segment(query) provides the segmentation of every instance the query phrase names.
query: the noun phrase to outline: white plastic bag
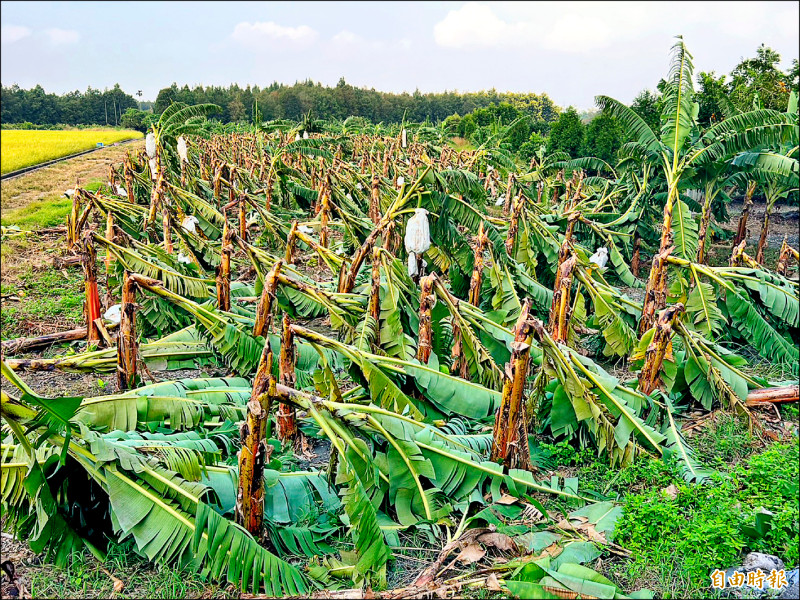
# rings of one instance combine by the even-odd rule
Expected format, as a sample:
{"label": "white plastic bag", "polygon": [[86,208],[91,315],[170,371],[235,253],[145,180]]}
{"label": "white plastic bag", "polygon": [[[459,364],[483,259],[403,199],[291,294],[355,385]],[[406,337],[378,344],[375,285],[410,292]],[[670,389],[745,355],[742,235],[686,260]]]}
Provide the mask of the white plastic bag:
{"label": "white plastic bag", "polygon": [[148,158],[153,159],[156,154],[156,142],[154,133],[151,132],[146,135],[146,145],[145,147]]}
{"label": "white plastic bag", "polygon": [[422,208],[417,208],[407,224],[404,240],[406,251],[410,253],[421,254],[427,251],[431,246],[430,231],[427,217],[428,211]]}
{"label": "white plastic bag", "polygon": [[195,234],[197,233],[196,226],[200,223],[196,216],[189,215],[185,216],[181,224],[181,227],[188,232]]}
{"label": "white plastic bag", "polygon": [[156,171],[157,165],[156,160],[155,158],[151,158],[150,157],[149,162],[151,177],[152,180],[155,181],[157,177]]}
{"label": "white plastic bag", "polygon": [[116,186],[116,194],[120,196],[127,197],[127,191],[124,187],[117,185]]}
{"label": "white plastic bag", "polygon": [[184,137],[180,136],[177,142],[177,151],[182,162],[188,162],[188,149],[186,141]]}
{"label": "white plastic bag", "polygon": [[408,273],[409,277],[415,277],[418,273],[416,256],[414,252],[410,252],[408,256]]}
{"label": "white plastic bag", "polygon": [[590,263],[594,263],[598,267],[602,269],[606,266],[609,256],[609,252],[607,248],[601,246],[590,258]]}
{"label": "white plastic bag", "polygon": [[191,258],[187,256],[181,252],[179,252],[177,259],[179,263],[187,264],[191,264]]}
{"label": "white plastic bag", "polygon": [[115,304],[108,308],[108,310],[104,313],[103,318],[115,324],[119,324],[121,320],[121,304]]}

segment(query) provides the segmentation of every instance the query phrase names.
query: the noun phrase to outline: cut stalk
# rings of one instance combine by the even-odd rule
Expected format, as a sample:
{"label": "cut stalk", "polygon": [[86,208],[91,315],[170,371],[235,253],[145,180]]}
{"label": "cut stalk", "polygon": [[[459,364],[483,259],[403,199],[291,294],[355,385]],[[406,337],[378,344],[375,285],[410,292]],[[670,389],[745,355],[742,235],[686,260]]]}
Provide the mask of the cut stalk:
{"label": "cut stalk", "polygon": [[469,303],[477,307],[480,301],[480,293],[482,282],[484,263],[484,255],[485,247],[488,241],[488,237],[484,232],[483,221],[480,222],[474,255],[474,266],[471,278],[468,299]]}
{"label": "cut stalk", "polygon": [[266,276],[260,299],[256,309],[255,323],[253,333],[254,337],[262,336],[266,338],[269,334],[272,322],[272,304],[275,299],[275,294],[278,282],[278,276],[283,265],[283,260],[278,260]]}
{"label": "cut stalk", "polygon": [[570,298],[574,267],[578,258],[568,249],[568,256],[560,265],[557,271],[553,297],[549,315],[549,332],[554,341],[566,343],[568,338],[568,328],[571,315]]}
{"label": "cut stalk", "polygon": [[661,311],[656,322],[653,338],[646,351],[644,364],[639,374],[638,392],[648,395],[660,385],[660,371],[673,334],[673,322],[684,310],[684,305],[680,303],[668,307]]}
{"label": "cut stalk", "polygon": [[216,282],[217,300],[217,304],[219,309],[226,312],[230,312],[230,281],[231,275],[230,271],[231,257],[234,248],[232,244],[233,232],[229,229],[227,219],[223,230],[220,265],[217,268]]}
{"label": "cut stalk", "polygon": [[117,341],[117,364],[118,386],[119,390],[133,389],[137,382],[137,365],[138,345],[135,333],[135,306],[136,284],[127,269],[124,274],[122,293],[120,330]]}
{"label": "cut stalk", "polygon": [[85,280],[85,308],[84,306],[87,330],[87,338],[89,345],[100,340],[100,335],[94,320],[101,318],[101,312],[99,295],[97,282],[96,261],[96,251],[92,242],[92,231],[87,231],[83,238],[83,245],[82,262]]}
{"label": "cut stalk", "polygon": [[[291,320],[288,314],[284,314],[282,324],[282,332],[279,363],[279,384],[289,387],[295,387],[296,381],[295,367],[296,363],[296,352],[293,332],[291,328]],[[278,407],[277,420],[277,437],[283,443],[295,440],[297,433],[297,428],[295,418],[295,409],[291,404],[280,403]]]}
{"label": "cut stalk", "polygon": [[524,389],[530,362],[530,355],[533,333],[533,325],[530,314],[531,301],[527,298],[523,303],[520,316],[514,328],[514,339],[510,361],[506,367],[501,403],[495,417],[491,461],[501,461],[507,468],[516,468],[531,469],[530,456],[527,435],[527,421],[525,407]]}
{"label": "cut stalk", "polygon": [[436,297],[433,293],[433,288],[435,273],[422,278],[420,282],[421,288],[419,315],[419,326],[418,343],[417,360],[423,364],[427,364],[429,360],[432,348],[432,329],[431,312],[436,302]]}
{"label": "cut stalk", "polygon": [[747,236],[747,223],[751,207],[753,203],[752,199],[756,186],[756,181],[750,181],[747,188],[744,201],[742,212],[738,223],[737,232],[733,242],[734,247],[738,246]]}

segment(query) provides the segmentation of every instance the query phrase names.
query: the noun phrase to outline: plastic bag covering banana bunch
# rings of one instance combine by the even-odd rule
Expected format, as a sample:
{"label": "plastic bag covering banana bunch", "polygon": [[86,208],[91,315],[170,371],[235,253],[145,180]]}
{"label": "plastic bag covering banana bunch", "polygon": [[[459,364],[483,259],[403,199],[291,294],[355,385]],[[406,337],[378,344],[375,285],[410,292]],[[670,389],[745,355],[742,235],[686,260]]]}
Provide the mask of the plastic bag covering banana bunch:
{"label": "plastic bag covering banana bunch", "polygon": [[199,220],[193,215],[186,215],[181,223],[181,227],[188,232],[193,233],[193,234],[197,233],[196,227],[199,223]]}
{"label": "plastic bag covering banana bunch", "polygon": [[409,276],[415,276],[417,273],[417,257],[426,251],[431,247],[430,231],[427,217],[428,211],[422,208],[418,208],[414,210],[414,215],[408,220],[404,240],[406,250],[409,254],[408,265]]}
{"label": "plastic bag covering banana bunch", "polygon": [[186,141],[184,137],[180,136],[177,142],[177,151],[182,162],[188,162],[188,149]]}
{"label": "plastic bag covering banana bunch", "polygon": [[406,148],[407,146],[407,132],[405,128],[403,128],[401,134],[401,142],[402,148]]}
{"label": "plastic bag covering banana bunch", "polygon": [[596,251],[589,259],[590,263],[594,263],[596,265],[600,268],[604,268],[607,263],[609,257],[609,253],[608,249],[604,247],[599,247]]}
{"label": "plastic bag covering banana bunch", "polygon": [[145,147],[148,158],[153,159],[156,154],[156,142],[154,133],[151,132],[146,135],[146,143]]}
{"label": "plastic bag covering banana bunch", "polygon": [[157,176],[156,170],[157,166],[156,159],[154,158],[150,158],[149,161],[151,179],[154,181],[156,180]]}

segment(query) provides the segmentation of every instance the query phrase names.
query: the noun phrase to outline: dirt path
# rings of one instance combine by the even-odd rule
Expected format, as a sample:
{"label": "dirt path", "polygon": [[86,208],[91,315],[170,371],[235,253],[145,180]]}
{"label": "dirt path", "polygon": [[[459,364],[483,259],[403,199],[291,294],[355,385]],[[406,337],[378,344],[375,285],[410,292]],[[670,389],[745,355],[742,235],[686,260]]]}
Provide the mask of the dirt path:
{"label": "dirt path", "polygon": [[83,185],[94,179],[101,179],[107,181],[109,164],[121,162],[126,152],[130,151],[134,152],[143,147],[145,140],[138,140],[130,143],[107,147],[102,150],[61,162],[2,182],[2,193],[0,204],[1,210],[9,210],[26,206],[35,201],[55,197],[60,197],[66,189],[74,188],[78,180]]}

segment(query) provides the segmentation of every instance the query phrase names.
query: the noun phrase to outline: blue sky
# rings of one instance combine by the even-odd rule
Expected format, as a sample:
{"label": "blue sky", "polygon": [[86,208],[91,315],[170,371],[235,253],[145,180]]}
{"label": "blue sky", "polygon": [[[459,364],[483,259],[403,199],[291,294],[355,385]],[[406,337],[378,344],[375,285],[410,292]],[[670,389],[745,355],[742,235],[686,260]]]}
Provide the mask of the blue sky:
{"label": "blue sky", "polygon": [[594,95],[602,93],[629,102],[644,87],[652,88],[666,72],[674,34],[682,34],[695,58],[695,69],[728,72],[742,57],[751,56],[762,41],[782,54],[784,69],[798,56],[800,14],[797,2],[604,2],[423,2],[328,2],[2,2],[2,84],[29,87],[39,83],[48,91],[60,93],[77,89],[111,87],[116,81],[130,94],[142,89],[143,99],[154,100],[159,89],[172,83],[209,85],[290,83],[308,78],[333,86],[342,75],[350,84],[388,91],[498,90],[545,92],[560,106],[592,107]]}

